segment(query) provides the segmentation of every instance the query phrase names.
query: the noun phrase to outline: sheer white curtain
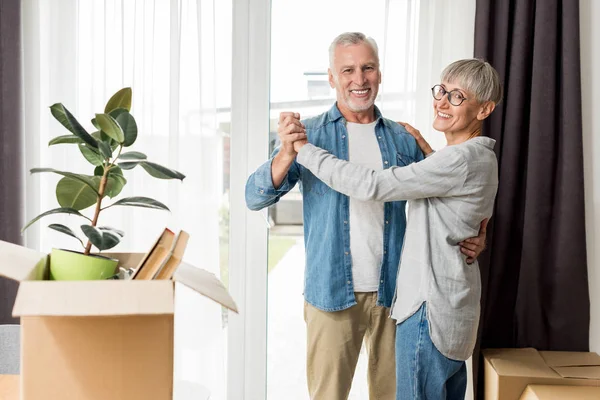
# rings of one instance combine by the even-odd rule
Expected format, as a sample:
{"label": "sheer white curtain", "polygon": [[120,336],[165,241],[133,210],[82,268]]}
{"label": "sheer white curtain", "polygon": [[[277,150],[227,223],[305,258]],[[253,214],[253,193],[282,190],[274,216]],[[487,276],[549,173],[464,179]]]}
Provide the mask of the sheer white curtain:
{"label": "sheer white curtain", "polygon": [[381,55],[383,77],[382,81],[380,106],[383,114],[389,118],[410,123],[419,130],[436,150],[445,145],[445,137],[432,129],[433,117],[431,87],[439,82],[440,73],[446,65],[459,59],[473,57],[474,39],[475,0],[436,1],[432,0],[387,0],[387,11],[385,19],[385,33]]}
{"label": "sheer white curtain", "polygon": [[[173,230],[184,229],[192,235],[185,255],[186,261],[220,275],[220,263],[227,264],[220,254],[226,254],[227,236],[220,227],[228,223],[228,133],[227,114],[219,111],[228,109],[230,102],[231,38],[231,1],[211,0],[62,0],[58,1],[24,0],[23,5],[23,41],[24,97],[23,119],[27,168],[46,167],[93,175],[93,166],[84,160],[74,145],[46,146],[50,138],[68,133],[51,115],[48,106],[62,102],[89,132],[94,113],[102,112],[109,97],[122,87],[131,87],[133,91],[132,113],[138,124],[138,139],[131,149],[146,153],[150,160],[182,172],[187,176],[183,182],[156,180],[139,168],[124,173],[128,183],[120,196],[145,196],[157,199],[170,207],[172,213],[136,208],[111,208],[100,215],[100,223],[125,231],[125,238],[115,251],[145,252],[166,225]],[[192,293],[184,287],[178,287],[175,343],[175,378],[189,383],[174,388],[186,392],[197,383],[208,387],[214,399],[225,399],[226,321],[219,306]],[[77,249],[77,242],[45,227],[54,222],[65,224],[79,233],[78,220],[74,217],[58,216],[43,219],[26,232],[26,246],[48,251],[53,247]],[[53,189],[59,177],[44,174],[28,176],[26,184],[26,215],[29,220],[41,212],[58,207]]]}

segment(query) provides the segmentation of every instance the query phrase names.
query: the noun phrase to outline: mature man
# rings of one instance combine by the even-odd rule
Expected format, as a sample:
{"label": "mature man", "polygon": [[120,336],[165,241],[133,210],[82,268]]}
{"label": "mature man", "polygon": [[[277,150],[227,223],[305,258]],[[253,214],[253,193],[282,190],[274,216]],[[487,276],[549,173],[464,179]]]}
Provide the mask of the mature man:
{"label": "mature man", "polygon": [[[381,79],[377,46],[374,40],[361,33],[343,33],[333,40],[329,50],[330,61],[329,80],[331,87],[336,89],[336,103],[328,112],[301,122],[297,113],[281,113],[278,132],[281,142],[271,159],[257,169],[249,178],[246,185],[246,203],[251,210],[258,210],[275,203],[300,181],[303,194],[306,257],[304,314],[307,328],[307,380],[311,400],[347,400],[363,340],[366,344],[369,358],[368,377],[370,399],[395,399],[395,323],[389,316],[406,225],[404,201],[383,203],[357,201],[332,190],[295,161],[294,141],[304,138],[342,159],[379,169],[416,162],[424,157],[414,138],[400,125],[383,117],[374,104]],[[477,244],[483,240],[480,236],[462,250],[468,255],[475,258],[483,248]]]}

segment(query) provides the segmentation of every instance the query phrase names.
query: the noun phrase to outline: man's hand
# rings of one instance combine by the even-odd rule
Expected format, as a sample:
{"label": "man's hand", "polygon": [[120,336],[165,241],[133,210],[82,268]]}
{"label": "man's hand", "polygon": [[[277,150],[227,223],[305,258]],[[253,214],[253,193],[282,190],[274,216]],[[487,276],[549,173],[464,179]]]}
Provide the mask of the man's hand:
{"label": "man's hand", "polygon": [[424,139],[419,130],[416,129],[407,123],[403,122],[396,122],[403,126],[407,131],[409,133],[416,139],[418,145],[422,151],[425,156],[426,156],[433,152],[433,150],[426,140]]}
{"label": "man's hand", "polygon": [[481,223],[479,234],[477,237],[470,238],[463,241],[459,243],[460,249],[463,254],[467,255],[467,264],[472,264],[477,259],[481,252],[485,249],[486,243],[486,233],[487,225],[489,220],[486,217]]}
{"label": "man's hand", "polygon": [[284,181],[290,167],[293,163],[297,153],[294,147],[294,142],[298,140],[302,140],[306,139],[306,133],[304,125],[300,121],[300,114],[291,112],[281,112],[279,119],[278,135],[281,142],[280,150],[274,158],[271,164],[271,176],[274,188],[278,189]]}
{"label": "man's hand", "polygon": [[281,112],[279,118],[278,136],[281,142],[281,146],[280,153],[289,157],[294,158],[297,153],[294,149],[294,142],[298,140],[306,139],[306,131],[304,126],[300,121],[300,114],[291,112]]}

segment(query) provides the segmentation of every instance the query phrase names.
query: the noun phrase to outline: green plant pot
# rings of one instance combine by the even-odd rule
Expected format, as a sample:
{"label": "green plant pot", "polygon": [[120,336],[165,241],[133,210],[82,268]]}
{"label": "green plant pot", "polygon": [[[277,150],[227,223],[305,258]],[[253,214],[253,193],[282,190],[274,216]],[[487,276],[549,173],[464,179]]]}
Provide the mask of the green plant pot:
{"label": "green plant pot", "polygon": [[118,260],[98,255],[85,255],[82,253],[68,250],[56,249],[52,249],[50,260],[50,280],[99,280],[106,279],[114,274],[118,264]]}

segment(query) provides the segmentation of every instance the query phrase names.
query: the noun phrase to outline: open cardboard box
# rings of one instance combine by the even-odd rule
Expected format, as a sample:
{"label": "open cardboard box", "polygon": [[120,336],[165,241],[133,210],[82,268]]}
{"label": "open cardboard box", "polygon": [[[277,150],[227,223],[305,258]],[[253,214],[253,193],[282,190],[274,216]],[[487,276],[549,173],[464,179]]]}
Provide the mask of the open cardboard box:
{"label": "open cardboard box", "polygon": [[[236,304],[220,281],[211,273],[184,263],[180,265],[172,280],[47,281],[49,261],[49,255],[0,240],[0,275],[20,282],[13,315],[21,318],[21,400],[82,400],[173,400],[174,307],[175,281],[181,283],[237,313]],[[119,259],[121,267],[136,267],[143,254],[130,253],[106,254]]]}
{"label": "open cardboard box", "polygon": [[[585,386],[600,387],[600,357],[597,353],[576,352],[538,351],[532,348],[523,348],[519,349],[487,349],[482,351],[484,359],[484,370],[485,400],[519,400],[528,385],[533,384],[550,385]],[[578,399],[578,397],[567,397],[571,399]]]}

